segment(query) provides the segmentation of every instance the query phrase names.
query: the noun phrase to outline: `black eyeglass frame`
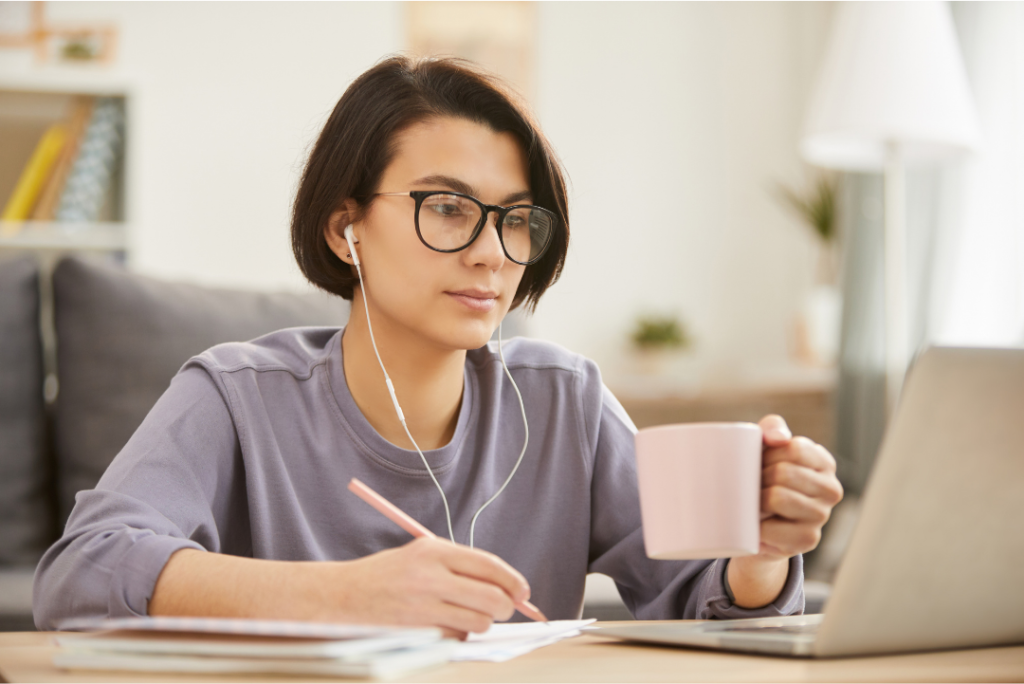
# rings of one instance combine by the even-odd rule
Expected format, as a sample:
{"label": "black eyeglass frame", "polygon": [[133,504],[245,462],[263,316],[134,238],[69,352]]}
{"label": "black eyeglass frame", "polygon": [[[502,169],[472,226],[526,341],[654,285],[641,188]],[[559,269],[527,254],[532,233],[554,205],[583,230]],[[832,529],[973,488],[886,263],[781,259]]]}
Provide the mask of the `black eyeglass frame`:
{"label": "black eyeglass frame", "polygon": [[[414,222],[417,235],[423,245],[432,250],[443,253],[454,253],[468,248],[480,235],[490,213],[494,212],[498,215],[495,224],[503,252],[508,259],[520,265],[530,265],[538,262],[550,246],[558,221],[557,215],[553,211],[534,205],[514,205],[506,207],[499,205],[486,205],[473,196],[458,192],[446,190],[432,190],[430,191],[419,191],[376,193],[371,196],[408,196],[415,199]],[[424,199],[435,195],[448,195],[468,199],[481,208],[481,217],[470,238],[465,245],[454,249],[439,249],[427,243],[421,232],[419,224],[419,215]],[[552,229],[545,243],[534,258],[525,262],[517,260],[510,255],[505,245],[500,228],[506,216],[515,209],[528,209],[542,212],[551,217]]]}

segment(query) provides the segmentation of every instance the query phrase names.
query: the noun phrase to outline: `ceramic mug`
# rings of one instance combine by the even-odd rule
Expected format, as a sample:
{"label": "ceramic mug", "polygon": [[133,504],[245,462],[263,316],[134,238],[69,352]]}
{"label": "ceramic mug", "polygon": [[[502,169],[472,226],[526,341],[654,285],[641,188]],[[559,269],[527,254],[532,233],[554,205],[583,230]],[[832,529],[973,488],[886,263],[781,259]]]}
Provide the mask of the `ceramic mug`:
{"label": "ceramic mug", "polygon": [[647,555],[653,559],[695,559],[722,558],[756,554],[759,548],[761,470],[763,433],[758,425],[751,423],[694,423],[660,426],[640,430],[635,436],[636,453],[643,532]]}

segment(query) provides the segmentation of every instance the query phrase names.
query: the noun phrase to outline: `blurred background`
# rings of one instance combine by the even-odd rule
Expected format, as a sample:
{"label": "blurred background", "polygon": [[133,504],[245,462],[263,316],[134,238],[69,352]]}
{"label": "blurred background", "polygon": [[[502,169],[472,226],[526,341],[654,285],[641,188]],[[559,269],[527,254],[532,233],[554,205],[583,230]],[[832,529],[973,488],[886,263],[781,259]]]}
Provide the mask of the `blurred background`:
{"label": "blurred background", "polygon": [[[292,258],[288,229],[290,207],[307,152],[339,96],[355,77],[389,53],[454,54],[473,59],[504,76],[529,101],[569,174],[572,239],[565,273],[531,316],[515,315],[514,330],[558,343],[596,360],[609,384],[639,426],[695,420],[753,420],[773,411],[836,454],[850,498],[829,526],[848,528],[903,371],[916,351],[931,343],[994,346],[1024,345],[1024,3],[920,3],[924,15],[894,2],[860,15],[845,3],[392,2],[274,3],[1,2],[0,12],[0,258],[33,253],[45,264],[66,253],[107,254],[139,276],[230,290],[309,292]],[[822,544],[816,573],[826,583],[841,553],[843,533]],[[59,387],[51,371],[46,400],[53,404]]]}

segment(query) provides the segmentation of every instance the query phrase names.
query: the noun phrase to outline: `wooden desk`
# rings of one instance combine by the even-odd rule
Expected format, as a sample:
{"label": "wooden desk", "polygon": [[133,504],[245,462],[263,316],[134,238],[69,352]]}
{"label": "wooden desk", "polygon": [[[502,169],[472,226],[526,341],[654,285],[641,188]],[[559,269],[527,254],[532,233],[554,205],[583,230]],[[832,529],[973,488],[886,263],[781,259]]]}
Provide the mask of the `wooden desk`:
{"label": "wooden desk", "polygon": [[[795,659],[751,656],[630,644],[584,634],[503,663],[455,663],[420,673],[406,681],[423,682],[521,682],[538,681],[561,682],[671,682],[702,681],[706,682],[855,681],[1024,681],[1024,646],[814,661]],[[302,681],[310,678],[265,677],[161,676],[144,673],[61,671],[51,665],[55,649],[47,633],[0,633],[0,674],[8,682],[91,682],[250,681],[273,682]]]}

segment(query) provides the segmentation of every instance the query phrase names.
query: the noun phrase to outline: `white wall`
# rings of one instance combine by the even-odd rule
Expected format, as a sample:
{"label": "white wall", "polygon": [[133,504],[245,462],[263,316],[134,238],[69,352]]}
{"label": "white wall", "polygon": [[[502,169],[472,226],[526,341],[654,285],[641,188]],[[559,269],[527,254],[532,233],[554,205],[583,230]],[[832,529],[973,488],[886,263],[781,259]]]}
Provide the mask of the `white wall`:
{"label": "white wall", "polygon": [[[784,364],[787,332],[801,296],[810,284],[813,263],[809,235],[769,194],[773,182],[802,180],[795,142],[830,9],[818,3],[542,3],[537,6],[540,33],[536,106],[545,130],[562,157],[572,181],[573,243],[565,275],[541,302],[531,332],[592,356],[613,380],[626,333],[638,312],[677,311],[691,324],[709,372],[722,378],[750,366]],[[50,3],[53,19],[95,18],[121,25],[121,69],[137,84],[132,201],[133,235],[132,266],[142,272],[205,283],[259,288],[304,287],[288,245],[288,211],[305,153],[337,98],[355,76],[385,54],[404,48],[403,6],[391,3]]]}
{"label": "white wall", "polygon": [[827,8],[804,3],[600,3],[587,5],[548,3],[540,5],[541,44],[538,109],[547,133],[557,146],[573,180],[573,252],[564,277],[537,310],[536,331],[602,361],[605,374],[614,374],[626,331],[642,311],[677,311],[690,323],[710,376],[743,375],[745,365],[784,363],[787,352],[787,333],[802,293],[810,285],[812,256],[809,236],[770,194],[773,183],[802,181],[796,149],[806,92],[813,78],[820,31],[827,25]]}
{"label": "white wall", "polygon": [[290,206],[307,151],[340,95],[354,78],[386,54],[403,48],[402,6],[394,3],[221,3],[76,2],[48,4],[53,20],[90,18],[119,24],[121,39],[119,62],[127,80],[134,84],[131,214],[133,225],[131,266],[141,272],[204,283],[267,289],[306,287],[291,253],[288,230]]}

